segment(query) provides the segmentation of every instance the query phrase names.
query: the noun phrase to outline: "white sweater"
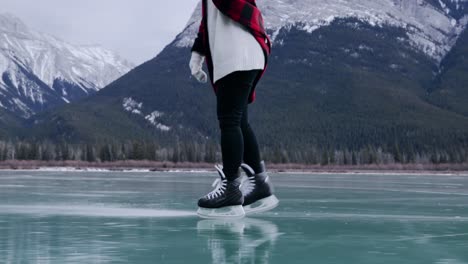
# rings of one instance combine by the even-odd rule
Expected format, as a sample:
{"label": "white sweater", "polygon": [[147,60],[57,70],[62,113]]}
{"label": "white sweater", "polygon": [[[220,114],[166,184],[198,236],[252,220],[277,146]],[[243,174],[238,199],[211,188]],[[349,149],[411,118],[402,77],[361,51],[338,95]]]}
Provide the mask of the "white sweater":
{"label": "white sweater", "polygon": [[242,25],[221,13],[214,4],[212,0],[208,0],[207,9],[207,18],[209,43],[213,64],[213,83],[218,80],[235,71],[243,71],[260,69],[264,69],[265,59],[263,51],[260,45],[250,32],[247,31]]}

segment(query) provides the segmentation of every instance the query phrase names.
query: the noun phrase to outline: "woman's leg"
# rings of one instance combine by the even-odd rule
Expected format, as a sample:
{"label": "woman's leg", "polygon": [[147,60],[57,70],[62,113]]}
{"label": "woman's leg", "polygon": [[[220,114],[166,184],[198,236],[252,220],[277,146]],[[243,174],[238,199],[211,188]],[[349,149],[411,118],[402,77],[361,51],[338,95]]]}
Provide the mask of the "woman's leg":
{"label": "woman's leg", "polygon": [[244,155],[244,140],[241,125],[241,120],[247,105],[249,94],[258,71],[240,71],[234,72],[219,80],[217,83],[218,88],[217,93],[217,113],[219,124],[221,131],[221,145],[223,165],[223,171],[228,180],[233,180],[239,176],[238,171]]}
{"label": "woman's leg", "polygon": [[255,173],[262,173],[261,160],[260,153],[258,143],[254,132],[249,123],[248,118],[248,106],[246,106],[242,117],[241,124],[241,128],[243,136],[244,144],[244,149],[243,158],[244,162],[248,165],[253,169]]}

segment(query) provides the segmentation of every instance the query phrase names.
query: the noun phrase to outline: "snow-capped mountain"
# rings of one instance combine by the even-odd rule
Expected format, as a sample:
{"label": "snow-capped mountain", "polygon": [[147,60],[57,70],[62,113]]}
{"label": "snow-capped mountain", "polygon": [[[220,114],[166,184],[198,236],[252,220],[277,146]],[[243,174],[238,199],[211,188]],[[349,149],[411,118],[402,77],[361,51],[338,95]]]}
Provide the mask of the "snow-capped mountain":
{"label": "snow-capped mountain", "polygon": [[[445,56],[454,44],[458,36],[468,23],[468,0],[349,0],[345,1],[339,0],[330,0],[326,1],[316,0],[258,0],[257,3],[264,14],[265,25],[272,37],[274,44],[281,44],[283,40],[277,37],[280,30],[295,27],[310,33],[324,26],[328,26],[334,21],[338,19],[354,18],[374,26],[389,26],[401,28],[406,31],[409,43],[416,48],[422,51],[432,58],[439,61]],[[201,4],[199,4],[176,43],[180,47],[186,47],[192,45],[198,29],[201,13]]]}
{"label": "snow-capped mountain", "polygon": [[[359,150],[369,148],[395,154],[395,160],[401,160],[401,156],[416,151],[437,157],[440,151],[458,151],[463,142],[468,142],[468,109],[465,105],[468,97],[466,71],[468,63],[467,30],[468,1],[440,0],[256,0],[264,15],[268,32],[275,41],[267,71],[258,86],[257,100],[248,115],[263,146],[286,161],[288,155],[283,157],[283,151],[290,151],[296,157],[306,157],[315,149],[324,150],[324,158],[335,150]],[[63,138],[70,141],[97,141],[107,138],[153,140],[169,148],[188,142],[206,142],[220,137],[216,117],[216,99],[211,87],[206,84],[200,84],[192,78],[189,69],[190,52],[200,21],[200,4],[184,29],[157,57],[141,65],[87,100],[36,116],[30,131],[36,129],[50,139]],[[417,158],[407,155],[408,160]]]}
{"label": "snow-capped mountain", "polygon": [[84,97],[97,91],[129,71],[134,66],[114,53],[98,46],[79,46],[71,44],[49,35],[29,29],[21,20],[10,14],[0,14],[0,107],[5,108],[22,117],[26,118],[39,111]]}

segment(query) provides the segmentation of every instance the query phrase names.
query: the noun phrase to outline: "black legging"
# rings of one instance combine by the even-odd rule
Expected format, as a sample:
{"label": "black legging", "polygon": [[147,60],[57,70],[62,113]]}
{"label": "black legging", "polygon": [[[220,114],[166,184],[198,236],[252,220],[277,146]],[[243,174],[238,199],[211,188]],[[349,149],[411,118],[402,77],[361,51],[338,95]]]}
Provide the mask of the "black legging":
{"label": "black legging", "polygon": [[233,180],[236,176],[242,160],[247,164],[253,168],[256,173],[259,173],[261,169],[260,164],[260,156],[259,149],[256,137],[248,121],[248,99],[255,77],[260,73],[260,69],[250,71],[236,71],[224,77],[217,82],[217,114],[221,131],[221,145],[223,166],[223,170],[228,180]]}

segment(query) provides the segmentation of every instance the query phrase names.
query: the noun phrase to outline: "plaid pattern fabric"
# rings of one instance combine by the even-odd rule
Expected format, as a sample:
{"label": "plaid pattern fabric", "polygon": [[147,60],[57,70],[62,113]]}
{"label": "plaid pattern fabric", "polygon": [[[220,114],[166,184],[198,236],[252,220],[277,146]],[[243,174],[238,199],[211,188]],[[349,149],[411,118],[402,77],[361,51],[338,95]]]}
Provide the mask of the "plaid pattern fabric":
{"label": "plaid pattern fabric", "polygon": [[[271,43],[269,38],[265,31],[263,19],[260,11],[256,5],[255,0],[202,0],[202,19],[197,37],[191,50],[206,56],[206,60],[211,81],[213,78],[213,65],[210,52],[207,28],[207,1],[213,1],[214,4],[223,14],[244,26],[255,38],[262,48],[265,56],[265,65],[264,69],[254,82],[252,91],[249,97],[249,104],[256,100],[255,99],[256,95],[255,90],[256,85],[263,75],[266,69],[268,58],[271,52]],[[212,82],[215,93],[217,92],[216,84]]]}

